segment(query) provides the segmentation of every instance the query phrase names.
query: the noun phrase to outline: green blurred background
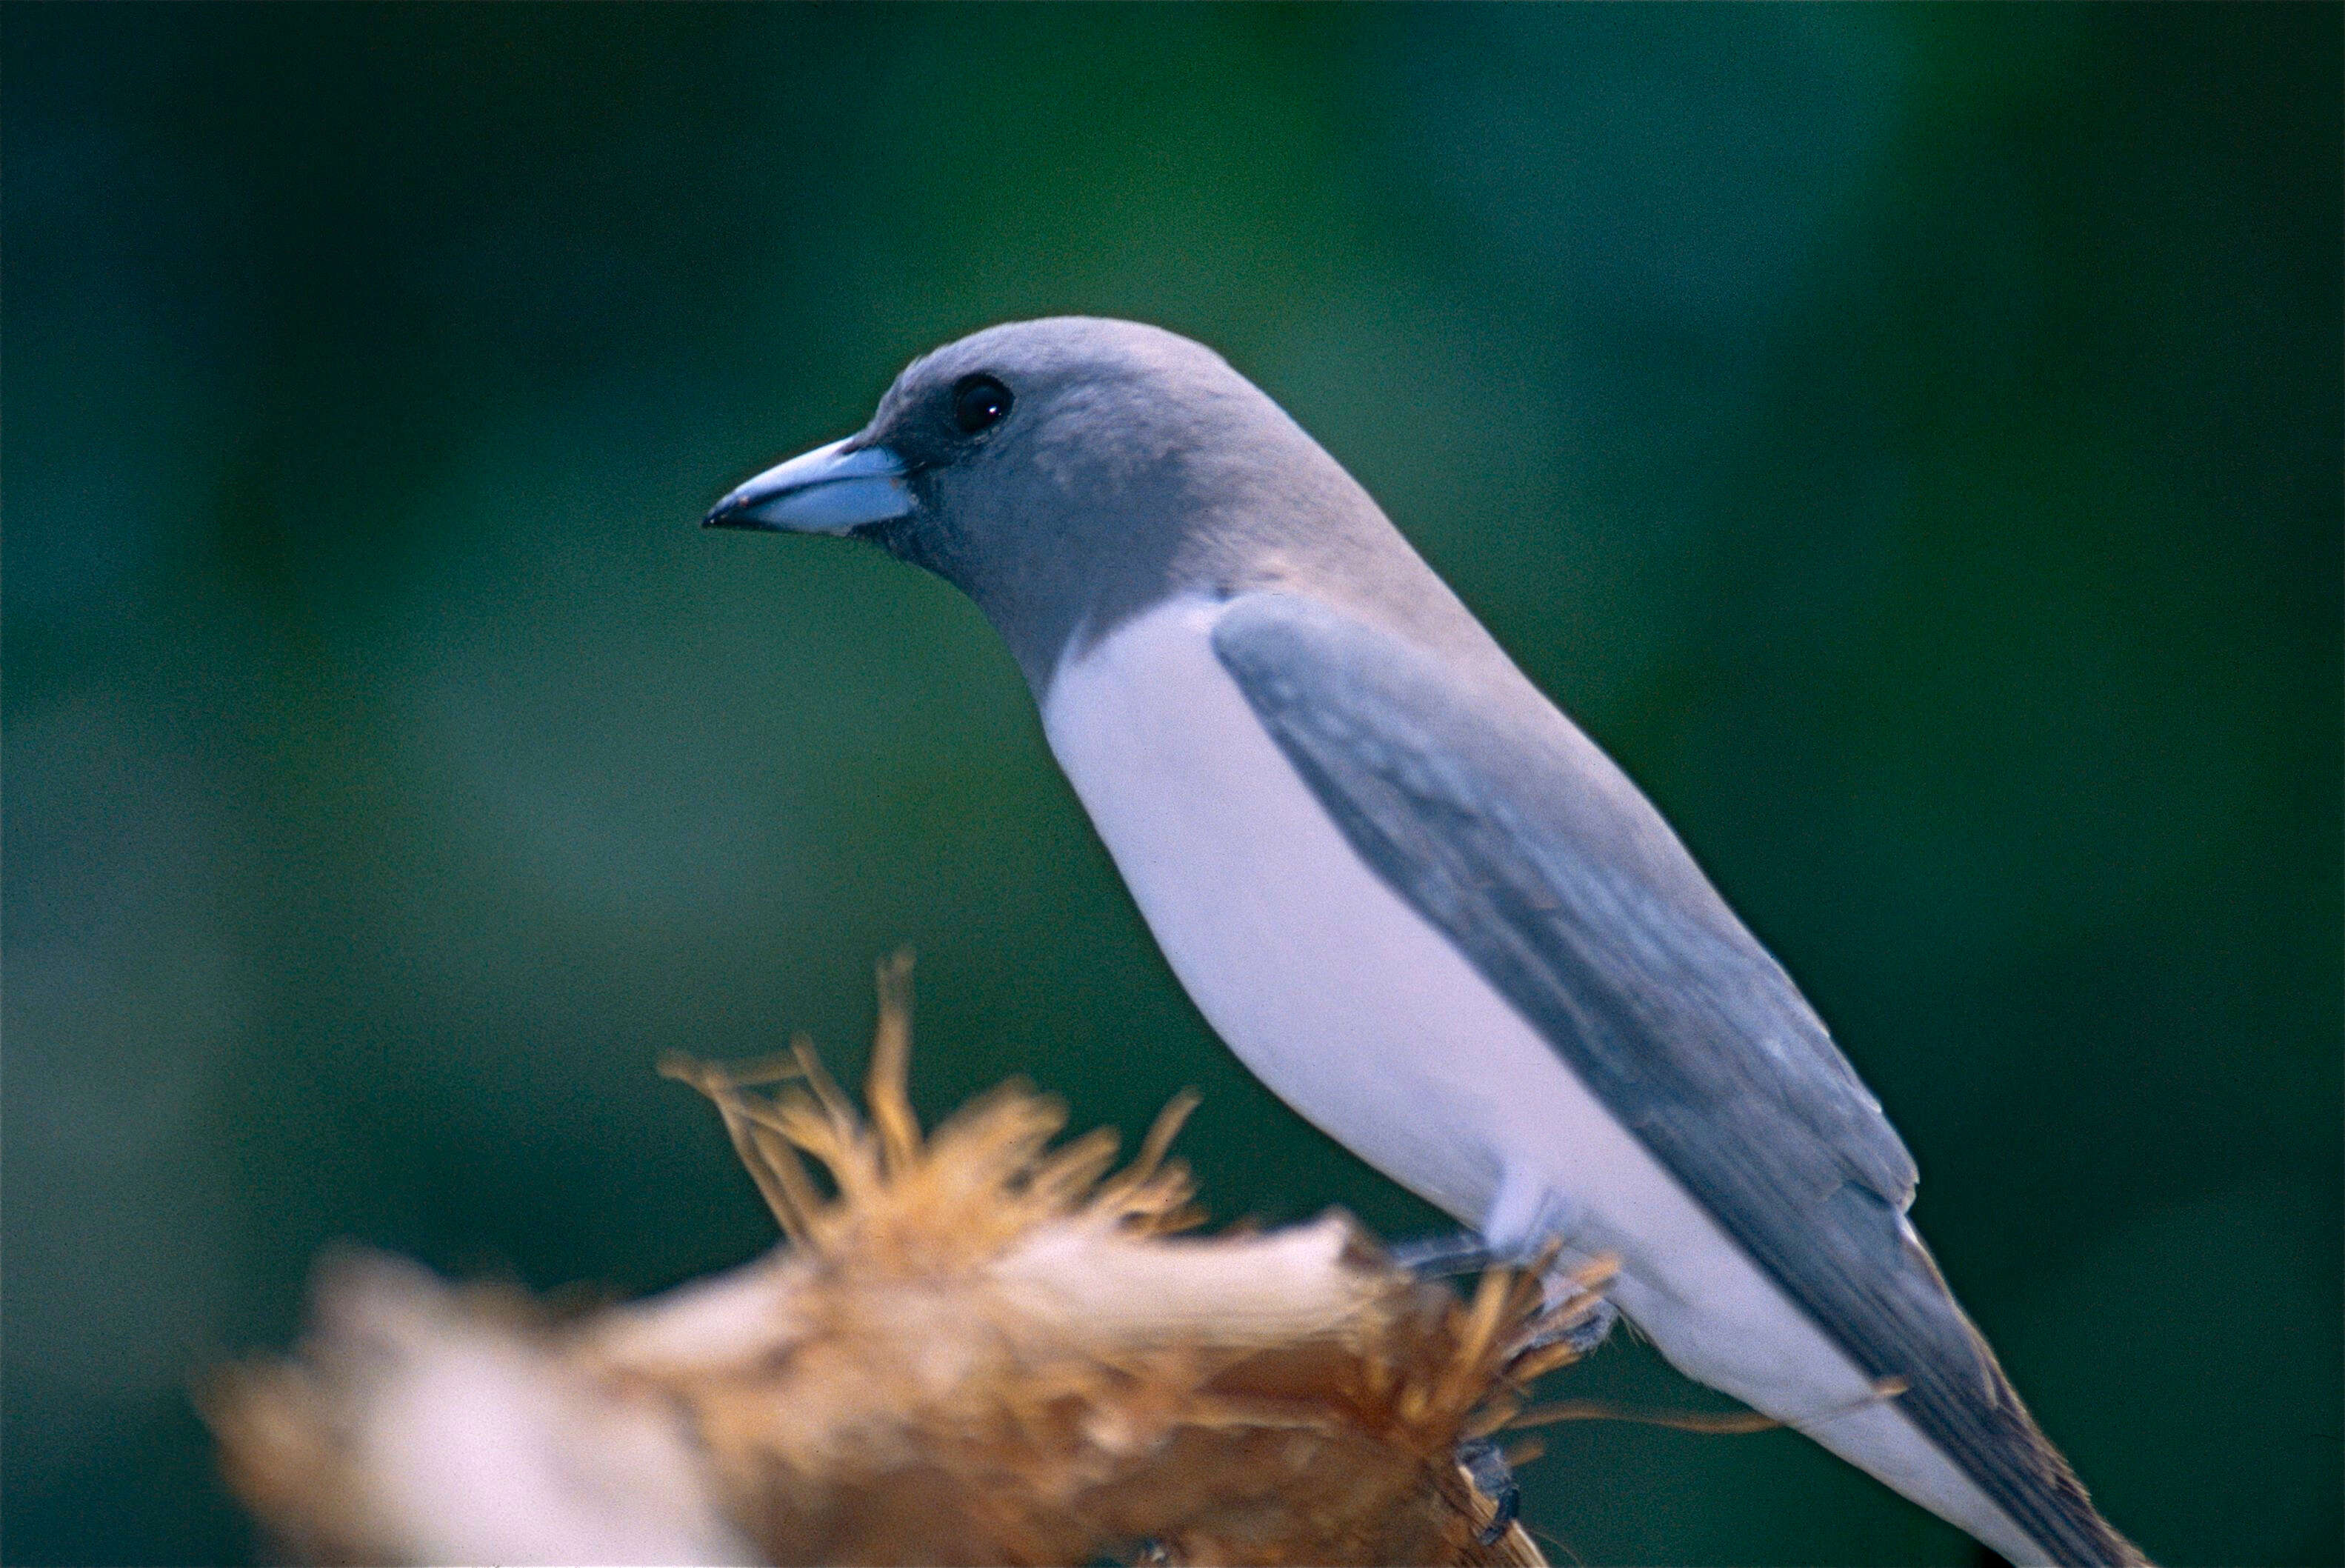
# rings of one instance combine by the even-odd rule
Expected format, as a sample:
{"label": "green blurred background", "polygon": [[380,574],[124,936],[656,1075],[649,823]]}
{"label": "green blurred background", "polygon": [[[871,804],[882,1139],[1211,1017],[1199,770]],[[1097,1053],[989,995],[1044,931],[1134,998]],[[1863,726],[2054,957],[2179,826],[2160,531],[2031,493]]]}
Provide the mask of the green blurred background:
{"label": "green blurred background", "polygon": [[[713,497],[770,460],[854,429],[908,356],[990,321],[1066,311],[1142,317],[1213,342],[1345,461],[1521,659],[1643,782],[1832,1021],[1921,1159],[1920,1223],[2040,1414],[2121,1525],[2175,1563],[2340,1559],[2340,9],[46,8],[5,14],[5,1554],[15,1563],[239,1560],[257,1545],[218,1490],[185,1391],[194,1368],[290,1337],[317,1249],[355,1237],[457,1271],[649,1290],[751,1256],[772,1234],[706,1107],[650,1070],[663,1050],[746,1055],[807,1026],[843,1068],[860,1062],[873,956],[907,941],[921,953],[918,1094],[931,1114],[1014,1072],[1133,1132],[1183,1084],[1207,1096],[1185,1144],[1218,1216],[1291,1220],[1337,1202],[1396,1232],[1436,1223],[1253,1086],[1180,995],[1051,762],[1010,661],[967,604],[870,551],[698,530]],[[1615,1424],[1561,1428],[1527,1481],[1531,1519],[1586,1562],[1964,1563],[1967,1543],[1788,1433],[1725,1440]],[[1559,1383],[1659,1409],[1705,1403],[1625,1335]]]}

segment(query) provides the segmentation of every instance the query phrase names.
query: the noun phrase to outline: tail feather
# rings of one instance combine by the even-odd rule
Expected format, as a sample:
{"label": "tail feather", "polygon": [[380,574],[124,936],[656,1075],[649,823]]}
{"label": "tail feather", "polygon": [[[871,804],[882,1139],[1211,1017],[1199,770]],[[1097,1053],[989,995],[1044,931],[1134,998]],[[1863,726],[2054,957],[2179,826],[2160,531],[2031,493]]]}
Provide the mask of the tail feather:
{"label": "tail feather", "polygon": [[1983,1337],[1958,1306],[1924,1245],[1906,1228],[1907,1268],[1901,1270],[1893,1318],[1903,1319],[1907,1331],[1896,1347],[1847,1345],[1874,1375],[1903,1383],[1898,1409],[2056,1563],[2124,1568],[2147,1563],[2141,1551],[2101,1517],[2068,1462],[2039,1429]]}

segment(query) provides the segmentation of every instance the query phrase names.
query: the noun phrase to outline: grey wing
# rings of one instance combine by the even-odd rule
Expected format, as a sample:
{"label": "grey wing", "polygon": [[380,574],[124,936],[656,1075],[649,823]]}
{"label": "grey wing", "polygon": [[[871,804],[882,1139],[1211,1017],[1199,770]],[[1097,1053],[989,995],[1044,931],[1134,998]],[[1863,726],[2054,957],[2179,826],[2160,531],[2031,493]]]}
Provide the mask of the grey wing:
{"label": "grey wing", "polygon": [[2132,1562],[2132,1550],[2098,1518],[2056,1451],[2042,1438],[1903,1217],[1915,1174],[1904,1145],[1788,976],[1732,915],[1634,785],[1526,683],[1493,692],[1489,670],[1470,682],[1431,655],[1308,600],[1259,593],[1236,599],[1215,624],[1214,648],[1263,723],[1366,862],[1464,952],[1757,1262],[1868,1375],[1906,1384],[1898,1407],[2022,1527],[2061,1562]]}

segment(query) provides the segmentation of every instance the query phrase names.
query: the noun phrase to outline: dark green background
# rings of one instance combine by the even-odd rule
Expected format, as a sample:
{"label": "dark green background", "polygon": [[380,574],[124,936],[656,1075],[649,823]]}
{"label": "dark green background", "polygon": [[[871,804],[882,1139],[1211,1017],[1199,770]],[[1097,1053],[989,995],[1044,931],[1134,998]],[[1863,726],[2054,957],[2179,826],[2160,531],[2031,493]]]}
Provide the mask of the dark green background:
{"label": "dark green background", "polygon": [[[697,530],[711,498],[772,459],[851,430],[909,355],[992,321],[1068,310],[1144,317],[1213,342],[1346,462],[1523,661],[1639,778],[1813,996],[1907,1136],[1926,1173],[1916,1217],[2018,1380],[2118,1523],[2172,1563],[2337,1562],[2340,1550],[2340,9],[1523,9],[9,8],[5,11],[5,1540],[13,1562],[237,1559],[253,1544],[218,1489],[183,1388],[208,1359],[289,1339],[311,1256],[353,1236],[458,1270],[646,1290],[749,1257],[771,1233],[705,1105],[650,1071],[663,1050],[746,1055],[807,1025],[844,1067],[860,1061],[873,955],[907,940],[921,952],[919,1095],[932,1113],[1015,1071],[1134,1131],[1183,1084],[1207,1096],[1186,1143],[1216,1214],[1291,1219],[1338,1202],[1394,1230],[1434,1223],[1251,1084],[1180,996],[1047,757],[1011,664],[968,605],[868,551]],[[1726,1440],[1610,1424],[1562,1429],[1528,1479],[1530,1517],[1588,1562],[1964,1562],[1965,1543],[1788,1433]],[[1626,1338],[1558,1383],[1663,1409],[1705,1401]]]}

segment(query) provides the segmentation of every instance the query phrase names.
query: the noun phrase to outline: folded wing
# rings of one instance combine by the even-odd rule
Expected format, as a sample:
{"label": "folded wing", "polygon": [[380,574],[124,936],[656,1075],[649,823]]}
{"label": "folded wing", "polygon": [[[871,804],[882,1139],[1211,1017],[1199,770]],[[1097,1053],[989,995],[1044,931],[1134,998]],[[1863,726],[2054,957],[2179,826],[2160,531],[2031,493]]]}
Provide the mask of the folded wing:
{"label": "folded wing", "polygon": [[2057,1561],[2137,1562],[2137,1554],[2098,1517],[2060,1456],[2042,1437],[1904,1218],[1916,1173],[1902,1141],[1786,973],[1729,911],[1648,802],[1599,749],[1526,685],[1497,700],[1434,656],[1307,599],[1254,593],[1235,599],[1215,625],[1214,649],[1271,734],[1367,863],[1462,952],[1821,1329],[1870,1376],[1905,1383],[1898,1408]]}

